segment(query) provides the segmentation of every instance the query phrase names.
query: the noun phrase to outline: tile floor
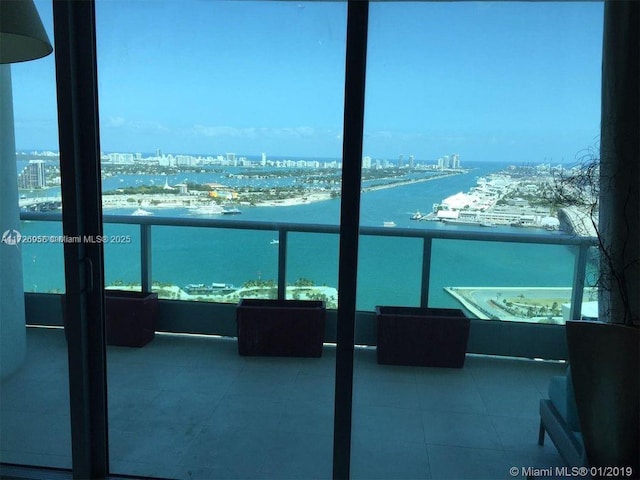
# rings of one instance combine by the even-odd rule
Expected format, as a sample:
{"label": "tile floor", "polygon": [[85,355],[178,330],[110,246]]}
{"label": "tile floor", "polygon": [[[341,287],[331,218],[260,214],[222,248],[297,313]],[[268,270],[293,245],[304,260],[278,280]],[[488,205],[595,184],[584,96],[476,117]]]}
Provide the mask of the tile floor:
{"label": "tile floor", "polygon": [[[254,479],[300,479],[331,478],[335,350],[327,345],[321,359],[239,357],[234,339],[161,335],[143,349],[108,347],[110,469],[113,473],[185,479],[249,478]],[[355,358],[351,473],[353,479],[498,479],[523,478],[522,467],[552,467],[564,464],[549,440],[543,448],[537,445],[539,401],[545,395],[550,376],[564,373],[563,364],[469,355],[463,370],[384,366],[377,365],[374,348],[357,348]],[[1,462],[63,467],[71,467],[66,349],[62,330],[29,328],[27,358],[24,367],[0,385],[0,458]],[[518,475],[510,476],[509,468],[518,467]]]}

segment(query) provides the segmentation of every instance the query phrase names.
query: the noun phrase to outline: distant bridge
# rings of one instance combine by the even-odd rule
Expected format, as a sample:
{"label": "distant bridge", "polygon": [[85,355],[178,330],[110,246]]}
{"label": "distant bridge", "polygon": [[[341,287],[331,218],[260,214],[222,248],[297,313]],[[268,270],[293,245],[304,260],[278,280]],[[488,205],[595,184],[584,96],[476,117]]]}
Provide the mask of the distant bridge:
{"label": "distant bridge", "polygon": [[44,212],[53,211],[61,209],[62,205],[61,197],[37,197],[35,198],[23,198],[19,199],[19,207],[21,211],[38,212]]}
{"label": "distant bridge", "polygon": [[[569,233],[585,237],[596,237],[597,233],[591,217],[589,213],[574,206],[559,209],[558,215],[561,225],[561,229]],[[597,225],[598,220],[596,216],[594,219]]]}

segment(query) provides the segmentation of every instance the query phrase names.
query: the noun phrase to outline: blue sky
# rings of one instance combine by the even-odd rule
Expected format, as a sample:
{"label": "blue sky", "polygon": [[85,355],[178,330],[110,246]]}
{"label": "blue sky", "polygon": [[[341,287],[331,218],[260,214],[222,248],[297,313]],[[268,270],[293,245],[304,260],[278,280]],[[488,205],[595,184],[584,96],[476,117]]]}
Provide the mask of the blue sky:
{"label": "blue sky", "polygon": [[[129,1],[98,1],[97,10],[101,140],[103,151],[126,151],[218,154],[226,152],[315,157],[341,156],[346,14],[346,3],[238,2],[159,0]],[[364,153],[373,157],[394,159],[403,154],[429,161],[446,154],[459,153],[462,161],[572,161],[580,151],[596,143],[599,129],[602,3],[498,2],[463,2],[405,3],[383,2],[371,4],[370,19]],[[57,149],[54,61],[52,57],[12,66],[17,149]],[[36,2],[51,39],[53,27],[50,2]]]}

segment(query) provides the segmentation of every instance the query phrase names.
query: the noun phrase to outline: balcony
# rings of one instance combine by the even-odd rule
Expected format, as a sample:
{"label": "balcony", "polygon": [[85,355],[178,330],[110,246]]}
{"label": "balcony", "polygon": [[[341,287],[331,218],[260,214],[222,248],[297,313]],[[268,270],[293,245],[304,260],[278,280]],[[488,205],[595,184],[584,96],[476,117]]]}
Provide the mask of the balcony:
{"label": "balcony", "polygon": [[[587,282],[589,249],[595,245],[595,238],[495,231],[419,228],[360,227],[361,243],[358,287],[356,344],[376,345],[372,311],[376,304],[460,308],[464,305],[481,318],[473,320],[469,351],[473,353],[533,358],[566,359],[563,320],[557,317],[527,319],[510,316],[498,303],[507,302],[505,291],[512,287],[537,289],[564,286],[568,318],[581,318],[582,303],[588,298]],[[246,221],[180,217],[104,215],[105,235],[131,238],[131,244],[109,244],[105,246],[106,285],[122,274],[135,289],[158,292],[161,299],[159,331],[235,336],[235,304],[241,294],[207,298],[176,293],[180,286],[209,279],[243,284],[254,273],[272,281],[272,286],[250,294],[281,299],[295,298],[296,292],[291,286],[300,276],[315,279],[317,283],[337,288],[339,226],[331,225]],[[47,244],[45,254],[32,255],[35,245],[24,245],[25,289],[41,282],[38,275],[59,272],[57,291],[62,290],[62,245]],[[59,295],[27,293],[27,323],[62,326]],[[60,235],[60,214],[22,213],[24,234]],[[458,303],[444,288],[462,286],[489,289],[481,294],[484,304]],[[336,315],[334,310],[329,312],[326,340],[335,343]],[[503,261],[504,252],[513,252],[509,261]],[[46,257],[44,266],[36,267],[42,257]],[[328,307],[336,308],[334,296]],[[481,265],[472,267],[469,262],[476,261]],[[168,283],[174,286],[168,289],[161,286]]]}
{"label": "balcony", "polygon": [[[312,359],[238,357],[236,339],[196,335],[158,334],[154,341],[142,349],[107,347],[110,463],[111,473],[186,479],[237,478],[331,478],[335,349],[326,344],[322,358]],[[537,445],[539,399],[545,396],[550,377],[564,372],[564,363],[470,355],[462,370],[385,366],[376,364],[374,348],[360,347],[355,351],[352,462],[352,478],[494,479],[527,477],[509,475],[509,467],[551,467],[563,465],[551,442],[543,447]],[[1,462],[71,468],[66,345],[62,329],[29,327],[27,333],[28,351],[25,366],[1,385]]]}
{"label": "balcony", "polygon": [[[329,478],[332,470],[336,311],[329,311],[324,354],[321,359],[259,358],[238,357],[235,338],[235,304],[164,299],[160,303],[157,339],[142,349],[107,347],[110,465],[112,473],[178,478]],[[553,445],[537,446],[539,398],[545,397],[550,377],[565,372],[565,363],[529,358],[563,359],[566,354],[563,325],[473,319],[466,366],[461,370],[385,366],[376,364],[373,313],[364,309],[357,313],[355,352],[351,469],[353,478],[510,478],[509,467],[527,468],[545,468],[563,464]],[[59,294],[27,293],[28,357],[22,369],[2,384],[2,462],[71,468],[69,403],[66,346],[62,326]],[[544,245],[563,249],[568,258],[573,315],[580,313],[588,251],[594,239],[494,232],[362,227],[363,243],[381,241],[409,260],[412,281],[407,304],[432,306],[442,282],[434,268],[443,246],[471,242],[508,247]],[[276,297],[288,297],[295,244],[305,235],[337,239],[338,227],[327,225],[286,224],[183,218],[104,216],[105,229],[124,229],[133,236],[132,249],[139,288],[149,291],[154,287],[155,266],[167,252],[155,248],[169,227],[223,235],[261,235],[261,242],[271,247]],[[387,276],[363,276],[358,286],[380,296],[379,304],[388,301]],[[21,216],[55,236],[59,215],[31,213]],[[403,273],[406,264],[392,266]],[[110,256],[106,253],[107,274]]]}

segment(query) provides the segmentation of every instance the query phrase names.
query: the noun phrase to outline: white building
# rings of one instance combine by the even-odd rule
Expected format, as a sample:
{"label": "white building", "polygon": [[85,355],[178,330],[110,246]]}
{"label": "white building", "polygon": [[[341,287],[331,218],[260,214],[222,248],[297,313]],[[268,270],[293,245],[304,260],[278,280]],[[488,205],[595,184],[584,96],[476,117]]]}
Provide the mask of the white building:
{"label": "white building", "polygon": [[42,160],[30,160],[28,165],[23,170],[18,177],[19,188],[23,189],[46,188],[46,181],[45,162]]}

